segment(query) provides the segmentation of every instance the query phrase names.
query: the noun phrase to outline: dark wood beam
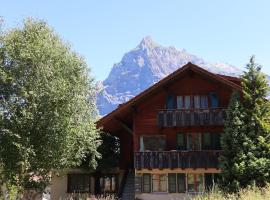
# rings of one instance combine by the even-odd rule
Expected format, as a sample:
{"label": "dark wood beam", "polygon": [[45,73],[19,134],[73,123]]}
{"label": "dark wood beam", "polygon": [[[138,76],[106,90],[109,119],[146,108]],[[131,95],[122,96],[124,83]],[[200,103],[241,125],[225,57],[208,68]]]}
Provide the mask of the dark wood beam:
{"label": "dark wood beam", "polygon": [[133,131],[132,128],[131,128],[122,120],[116,117],[113,118],[118,122],[119,122],[119,123],[122,127],[122,128],[132,135],[133,135]]}

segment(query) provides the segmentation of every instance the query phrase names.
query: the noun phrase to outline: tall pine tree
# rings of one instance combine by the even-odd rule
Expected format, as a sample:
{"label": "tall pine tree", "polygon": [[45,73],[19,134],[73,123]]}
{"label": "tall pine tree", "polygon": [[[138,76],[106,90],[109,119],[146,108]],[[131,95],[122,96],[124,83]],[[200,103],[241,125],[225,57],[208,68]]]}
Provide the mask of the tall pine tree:
{"label": "tall pine tree", "polygon": [[223,179],[222,184],[224,188],[229,191],[234,192],[241,188],[256,184],[258,186],[264,186],[268,182],[270,182],[270,139],[269,118],[270,108],[266,97],[268,93],[269,88],[267,80],[265,76],[261,71],[261,67],[254,62],[254,57],[251,57],[249,64],[247,64],[247,70],[242,77],[242,97],[236,93],[233,94],[231,100],[227,113],[227,119],[225,125],[224,133],[222,137],[221,142],[224,153],[220,160],[221,164]]}

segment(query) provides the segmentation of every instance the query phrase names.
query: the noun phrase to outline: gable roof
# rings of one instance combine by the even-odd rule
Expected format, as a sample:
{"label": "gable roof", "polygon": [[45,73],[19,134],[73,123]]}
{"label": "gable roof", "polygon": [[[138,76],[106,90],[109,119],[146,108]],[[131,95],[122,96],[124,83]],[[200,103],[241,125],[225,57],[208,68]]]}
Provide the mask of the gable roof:
{"label": "gable roof", "polygon": [[112,119],[122,112],[128,112],[133,110],[134,106],[140,102],[147,97],[148,97],[153,94],[159,89],[166,86],[169,82],[171,82],[175,80],[179,77],[180,74],[189,70],[203,75],[209,78],[217,81],[223,84],[224,85],[239,91],[241,90],[241,86],[237,84],[230,80],[241,80],[238,78],[225,76],[212,73],[190,62],[185,65],[164,78],[159,81],[134,97],[125,103],[121,104],[114,110],[100,119],[97,123],[97,126],[100,127],[104,125],[104,123]]}

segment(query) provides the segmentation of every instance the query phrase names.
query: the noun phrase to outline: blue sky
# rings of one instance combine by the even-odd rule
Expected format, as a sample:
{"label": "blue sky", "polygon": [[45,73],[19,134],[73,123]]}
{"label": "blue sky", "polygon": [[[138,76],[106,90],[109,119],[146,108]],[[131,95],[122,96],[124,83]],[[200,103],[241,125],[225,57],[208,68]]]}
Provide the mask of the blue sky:
{"label": "blue sky", "polygon": [[6,28],[13,27],[21,23],[22,19],[30,16],[46,20],[64,39],[72,44],[74,50],[84,57],[91,68],[93,73],[97,80],[103,80],[108,74],[113,64],[119,62],[124,54],[136,46],[144,36],[150,35],[157,43],[167,46],[174,46],[179,49],[185,49],[189,52],[201,57],[208,61],[214,62],[217,61],[229,63],[239,67],[243,69],[248,60],[251,55],[256,55],[257,60],[263,67],[263,71],[270,74],[270,1],[266,0],[228,0],[224,1],[208,0],[132,0],[90,0],[69,0],[48,0],[44,1],[30,0],[7,0],[9,1],[0,0],[0,16],[4,17]]}

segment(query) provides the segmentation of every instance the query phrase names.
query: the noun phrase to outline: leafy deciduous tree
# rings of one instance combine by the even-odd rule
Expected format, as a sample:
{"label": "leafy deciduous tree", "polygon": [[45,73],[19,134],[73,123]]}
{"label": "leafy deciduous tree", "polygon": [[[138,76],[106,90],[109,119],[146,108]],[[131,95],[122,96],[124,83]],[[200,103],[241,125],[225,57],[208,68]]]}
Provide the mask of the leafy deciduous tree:
{"label": "leafy deciduous tree", "polygon": [[96,110],[95,105],[95,89],[93,79],[89,75],[85,61],[71,50],[70,46],[61,40],[59,36],[43,21],[27,19],[21,28],[16,28],[1,34],[0,39],[0,156],[2,167],[2,174],[6,183],[18,186],[20,192],[27,188],[37,188],[44,189],[49,182],[51,170],[73,167],[81,164],[86,155],[90,156],[88,165],[94,168],[97,164],[96,159],[99,155],[97,148],[99,144],[99,132],[95,125]]}

